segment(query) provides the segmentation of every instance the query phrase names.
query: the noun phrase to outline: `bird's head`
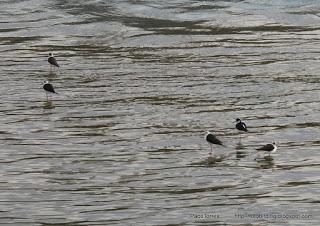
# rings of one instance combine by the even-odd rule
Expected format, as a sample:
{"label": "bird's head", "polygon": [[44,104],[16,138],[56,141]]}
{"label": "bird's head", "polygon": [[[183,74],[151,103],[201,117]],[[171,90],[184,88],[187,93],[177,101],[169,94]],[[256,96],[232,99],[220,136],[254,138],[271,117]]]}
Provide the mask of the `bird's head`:
{"label": "bird's head", "polygon": [[47,81],[43,81],[43,84],[48,84],[50,82],[46,80]]}
{"label": "bird's head", "polygon": [[235,122],[241,122],[240,118],[236,118]]}
{"label": "bird's head", "polygon": [[49,53],[49,57],[53,57],[53,53]]}

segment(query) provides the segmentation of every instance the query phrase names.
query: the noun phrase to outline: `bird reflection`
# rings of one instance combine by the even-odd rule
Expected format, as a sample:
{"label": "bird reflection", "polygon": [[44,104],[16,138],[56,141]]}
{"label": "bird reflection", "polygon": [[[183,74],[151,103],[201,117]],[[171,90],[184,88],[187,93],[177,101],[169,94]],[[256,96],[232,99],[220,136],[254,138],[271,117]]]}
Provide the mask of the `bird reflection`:
{"label": "bird reflection", "polygon": [[269,169],[274,167],[274,160],[272,156],[265,156],[261,158],[257,158],[255,159],[259,165],[261,169]]}
{"label": "bird reflection", "polygon": [[247,154],[245,151],[242,151],[246,149],[244,145],[240,142],[238,142],[235,147],[236,151],[236,159],[238,159],[238,160],[245,157]]}
{"label": "bird reflection", "polygon": [[212,165],[218,162],[224,161],[222,160],[226,157],[222,155],[209,155],[206,160],[207,165]]}
{"label": "bird reflection", "polygon": [[56,107],[52,104],[54,103],[50,100],[46,100],[48,101],[45,101],[43,105],[43,109],[53,109]]}
{"label": "bird reflection", "polygon": [[247,153],[243,151],[236,151],[236,159],[238,160],[247,156]]}
{"label": "bird reflection", "polygon": [[57,77],[58,74],[54,71],[52,71],[50,70],[47,77],[49,78],[47,79],[52,79]]}
{"label": "bird reflection", "polygon": [[236,145],[235,149],[238,150],[244,150],[245,148],[245,146],[240,142],[239,141]]}

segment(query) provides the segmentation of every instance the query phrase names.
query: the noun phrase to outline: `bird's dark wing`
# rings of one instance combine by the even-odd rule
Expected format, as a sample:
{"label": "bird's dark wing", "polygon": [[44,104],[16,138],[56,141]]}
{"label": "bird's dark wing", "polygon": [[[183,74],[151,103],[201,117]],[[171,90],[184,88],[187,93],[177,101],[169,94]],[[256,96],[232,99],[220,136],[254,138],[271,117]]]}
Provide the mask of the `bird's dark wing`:
{"label": "bird's dark wing", "polygon": [[267,144],[255,150],[262,151],[272,151],[274,148],[275,147],[271,144]]}
{"label": "bird's dark wing", "polygon": [[244,122],[240,122],[236,124],[236,128],[239,130],[247,132],[248,131],[247,128],[246,124]]}
{"label": "bird's dark wing", "polygon": [[60,67],[57,62],[55,58],[53,57],[49,57],[48,60],[48,62],[52,65],[59,67]]}
{"label": "bird's dark wing", "polygon": [[212,134],[208,134],[206,137],[207,142],[215,144],[222,145],[222,142]]}
{"label": "bird's dark wing", "polygon": [[49,92],[56,93],[52,85],[48,83],[46,84],[44,84],[43,87],[44,90]]}
{"label": "bird's dark wing", "polygon": [[242,123],[243,129],[245,132],[248,132],[247,126],[246,125],[243,121]]}

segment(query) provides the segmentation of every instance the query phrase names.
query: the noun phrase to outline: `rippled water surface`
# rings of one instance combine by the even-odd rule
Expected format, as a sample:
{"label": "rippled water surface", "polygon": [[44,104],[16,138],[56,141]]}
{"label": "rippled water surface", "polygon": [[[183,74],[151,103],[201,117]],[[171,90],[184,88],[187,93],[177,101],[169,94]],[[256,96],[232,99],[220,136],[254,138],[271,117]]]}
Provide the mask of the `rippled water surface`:
{"label": "rippled water surface", "polygon": [[[319,225],[320,169],[319,139],[320,129],[319,71],[320,45],[320,2],[309,0],[266,0],[200,1],[182,0],[166,1],[40,0],[2,0],[0,11],[0,93],[0,140],[0,223],[8,225],[285,225]],[[226,146],[214,147],[214,157],[209,157],[209,146],[203,138],[206,130],[213,131]],[[279,151],[270,158],[265,158],[254,149],[273,140],[279,144]],[[246,121],[250,133],[242,134],[241,142],[233,121],[238,117]],[[44,80],[49,80],[59,94],[51,95],[48,102],[41,86]],[[60,69],[49,68],[47,57],[49,52],[53,52],[60,65]]]}

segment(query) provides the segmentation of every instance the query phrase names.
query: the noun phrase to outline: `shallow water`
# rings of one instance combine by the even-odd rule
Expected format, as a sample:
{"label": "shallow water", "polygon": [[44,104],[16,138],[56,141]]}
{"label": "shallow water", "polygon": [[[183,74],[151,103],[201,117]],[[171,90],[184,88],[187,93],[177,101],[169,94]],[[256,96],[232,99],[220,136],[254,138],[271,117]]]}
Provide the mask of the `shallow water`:
{"label": "shallow water", "polygon": [[[284,0],[270,1],[193,1],[187,0],[165,1],[91,1],[1,0],[0,19],[0,50],[1,54],[0,89],[2,100],[0,104],[1,173],[0,182],[0,223],[10,225],[219,225],[319,225],[320,160],[319,155],[319,54],[319,26],[320,4],[315,1]],[[213,131],[226,145],[214,149],[216,159],[208,158],[209,147],[203,138],[207,129]],[[272,141],[278,141],[279,151],[270,158],[265,158],[254,149]],[[59,95],[51,95],[48,103],[41,86],[44,80],[51,81]],[[238,116],[247,123],[249,133],[243,134],[239,145],[239,134],[233,122]],[[62,68],[54,69],[49,67],[46,56],[53,51]]]}

